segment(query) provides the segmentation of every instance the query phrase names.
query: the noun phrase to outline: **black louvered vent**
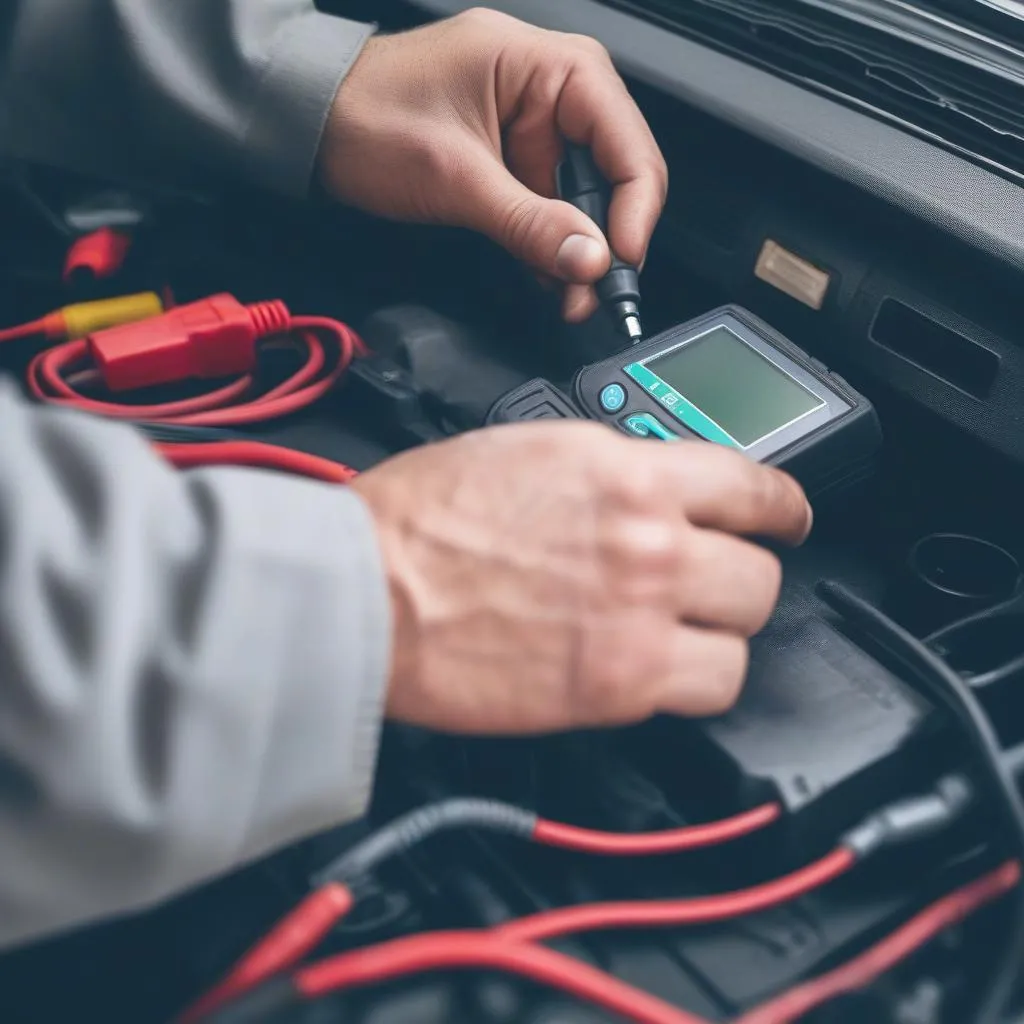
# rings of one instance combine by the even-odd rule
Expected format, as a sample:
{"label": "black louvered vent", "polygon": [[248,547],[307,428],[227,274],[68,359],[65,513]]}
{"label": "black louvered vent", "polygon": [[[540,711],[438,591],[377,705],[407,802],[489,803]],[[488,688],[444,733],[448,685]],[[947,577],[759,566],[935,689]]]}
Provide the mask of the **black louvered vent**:
{"label": "black louvered vent", "polygon": [[[1024,175],[1024,22],[996,12],[990,4],[1014,0],[943,0],[915,6],[890,0],[603,0],[607,5],[621,8],[668,26],[688,36],[912,128],[962,152],[999,166],[1014,176]],[[885,30],[876,27],[880,18],[888,24]]]}

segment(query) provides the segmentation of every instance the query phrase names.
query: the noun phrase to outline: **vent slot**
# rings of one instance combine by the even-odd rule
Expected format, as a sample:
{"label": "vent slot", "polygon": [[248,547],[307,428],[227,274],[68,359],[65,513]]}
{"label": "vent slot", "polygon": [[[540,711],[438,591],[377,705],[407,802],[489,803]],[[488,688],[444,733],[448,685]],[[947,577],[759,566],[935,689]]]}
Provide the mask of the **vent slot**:
{"label": "vent slot", "polygon": [[[952,0],[931,0],[926,4],[867,3],[809,0],[602,0],[711,46],[795,81],[803,88],[816,87],[832,98],[845,98],[857,108],[891,120],[903,130],[915,129],[932,143],[942,144],[961,155],[971,154],[1018,181],[1024,172],[1024,66],[1018,51],[1001,43],[1020,27],[1015,18],[1002,18],[998,27],[986,31],[998,42],[982,43],[964,19],[973,18],[984,4]],[[956,23],[937,28],[930,8],[941,2],[957,6]],[[904,22],[909,18],[914,36],[909,36]],[[875,12],[860,18],[862,10]]]}
{"label": "vent slot", "polygon": [[979,400],[988,397],[999,370],[1000,360],[996,353],[927,317],[918,311],[895,299],[885,298],[881,304],[870,331],[871,338],[874,342]]}

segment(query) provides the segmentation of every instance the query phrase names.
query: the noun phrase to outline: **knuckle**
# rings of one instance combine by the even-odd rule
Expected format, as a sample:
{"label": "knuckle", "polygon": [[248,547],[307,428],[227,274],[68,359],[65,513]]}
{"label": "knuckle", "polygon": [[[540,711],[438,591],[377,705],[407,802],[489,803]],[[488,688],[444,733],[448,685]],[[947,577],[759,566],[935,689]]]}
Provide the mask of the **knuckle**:
{"label": "knuckle", "polygon": [[446,146],[437,144],[427,139],[410,150],[407,157],[411,180],[433,186],[440,182],[457,181],[462,175],[464,170],[457,152]]}
{"label": "knuckle", "polygon": [[779,477],[774,470],[749,462],[744,466],[736,469],[744,475],[742,492],[750,517],[754,521],[761,521],[768,518],[777,505],[782,495]]}
{"label": "knuckle", "polygon": [[578,720],[596,723],[611,724],[642,720],[654,712],[657,702],[657,681],[665,678],[672,670],[670,644],[657,641],[660,635],[646,616],[619,616],[615,618],[594,621],[581,639],[583,654],[573,696],[573,709]]}
{"label": "knuckle", "polygon": [[[649,510],[658,499],[662,478],[657,466],[650,459],[638,458],[630,463],[618,463],[613,467],[614,473],[611,477],[609,485],[610,496],[615,500],[614,508],[642,512]],[[637,441],[637,445],[645,443]]]}
{"label": "knuckle", "polygon": [[669,170],[667,162],[663,154],[659,151],[653,161],[651,169],[651,175],[657,184],[662,205],[667,201],[669,188]]}
{"label": "knuckle", "polygon": [[588,56],[597,59],[601,61],[610,62],[611,58],[608,50],[605,45],[593,37],[585,34],[572,34],[569,37],[574,46]]}
{"label": "knuckle", "polygon": [[537,223],[539,212],[539,206],[529,198],[525,197],[518,200],[506,210],[503,217],[502,234],[508,246],[514,253],[521,254],[524,250],[528,240],[534,233]]}
{"label": "knuckle", "polygon": [[508,15],[490,8],[478,6],[467,9],[451,18],[452,23],[457,23],[481,29],[506,30],[510,24],[516,21]]}
{"label": "knuckle", "polygon": [[778,469],[771,468],[766,471],[765,491],[766,508],[784,510],[789,513],[794,514],[798,512],[801,499],[799,490],[792,478]]}
{"label": "knuckle", "polygon": [[607,551],[613,564],[629,573],[638,573],[642,575],[674,576],[680,560],[677,532],[670,523],[652,517],[616,517],[610,528],[606,544]]}

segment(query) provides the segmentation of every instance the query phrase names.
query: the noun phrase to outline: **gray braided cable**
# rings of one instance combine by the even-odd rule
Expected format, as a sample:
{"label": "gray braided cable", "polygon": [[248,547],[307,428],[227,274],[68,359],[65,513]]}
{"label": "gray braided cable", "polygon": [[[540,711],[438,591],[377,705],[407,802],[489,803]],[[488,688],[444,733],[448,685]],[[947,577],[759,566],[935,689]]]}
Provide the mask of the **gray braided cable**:
{"label": "gray braided cable", "polygon": [[315,876],[312,883],[318,887],[329,882],[347,882],[363,878],[382,862],[409,849],[437,833],[458,828],[477,828],[506,834],[529,840],[533,835],[538,818],[535,813],[498,801],[475,798],[454,798],[414,810],[396,819],[342,855]]}

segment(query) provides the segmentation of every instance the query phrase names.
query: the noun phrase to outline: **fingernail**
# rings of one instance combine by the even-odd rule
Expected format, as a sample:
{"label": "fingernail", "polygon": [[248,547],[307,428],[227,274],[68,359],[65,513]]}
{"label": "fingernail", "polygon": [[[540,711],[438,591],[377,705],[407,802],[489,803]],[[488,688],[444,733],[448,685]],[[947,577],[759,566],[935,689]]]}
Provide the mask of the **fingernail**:
{"label": "fingernail", "polygon": [[607,258],[604,246],[594,238],[581,234],[574,234],[567,237],[560,247],[556,256],[555,267],[560,277],[569,281],[583,282],[591,279],[600,272],[601,265]]}

